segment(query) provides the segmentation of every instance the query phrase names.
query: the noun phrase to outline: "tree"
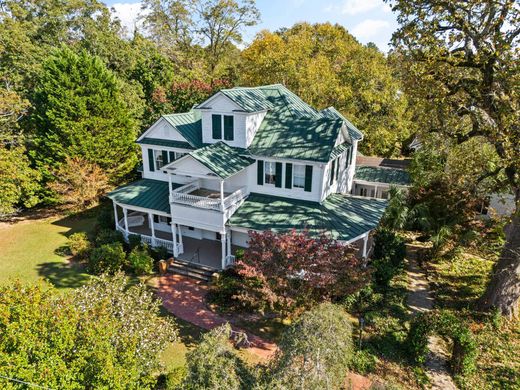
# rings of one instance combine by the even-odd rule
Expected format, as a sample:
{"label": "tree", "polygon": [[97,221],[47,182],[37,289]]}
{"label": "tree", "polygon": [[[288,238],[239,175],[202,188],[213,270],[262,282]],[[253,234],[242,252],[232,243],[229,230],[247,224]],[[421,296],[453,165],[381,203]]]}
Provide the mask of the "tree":
{"label": "tree", "polygon": [[394,36],[393,41],[399,56],[403,58],[406,93],[413,94],[424,110],[421,116],[427,132],[439,133],[458,145],[480,138],[480,144],[488,144],[496,154],[498,162],[496,169],[481,175],[476,182],[489,178],[495,178],[495,189],[503,191],[505,185],[515,195],[516,209],[506,230],[506,241],[499,260],[494,268],[491,281],[482,299],[482,309],[497,308],[504,316],[511,317],[518,315],[520,292],[520,152],[517,147],[520,143],[518,85],[520,77],[518,55],[518,47],[520,32],[520,9],[514,0],[485,1],[481,0],[463,3],[456,1],[397,0],[393,9],[398,13],[398,21],[401,26]]}
{"label": "tree", "polygon": [[139,112],[125,100],[124,85],[111,71],[107,70],[99,58],[91,56],[83,50],[79,55],[66,48],[62,48],[54,52],[44,64],[38,86],[32,98],[32,103],[35,108],[30,119],[30,124],[35,134],[34,145],[31,155],[40,167],[48,172],[60,167],[67,157],[79,157],[91,163],[96,164],[105,171],[112,182],[117,182],[134,167],[137,161],[137,155],[134,142],[137,134]]}
{"label": "tree", "polygon": [[250,374],[247,367],[241,360],[234,351],[230,341],[232,331],[230,325],[226,324],[216,328],[203,336],[200,344],[194,349],[188,353],[186,357],[187,363],[187,375],[184,381],[182,388],[207,390],[214,389],[250,389],[252,384]]}
{"label": "tree", "polygon": [[348,368],[353,352],[351,324],[346,313],[341,307],[328,303],[323,303],[310,311],[306,312],[287,330],[283,334],[279,344],[280,352],[272,364],[272,370],[269,374],[270,379],[266,388],[291,389],[340,389],[344,383]]}
{"label": "tree", "polygon": [[10,214],[15,212],[18,206],[31,207],[36,205],[39,201],[38,194],[40,187],[39,182],[40,178],[40,174],[30,167],[30,163],[24,152],[23,146],[8,148],[0,145],[0,215]]}
{"label": "tree", "polygon": [[54,288],[41,285],[25,286],[19,283],[0,287],[0,383],[7,388],[11,383],[1,378],[8,377],[50,388],[80,389],[89,388],[111,388],[116,389],[139,388],[154,389],[157,371],[160,367],[159,354],[168,342],[176,339],[176,330],[172,321],[159,316],[159,304],[143,284],[128,286],[128,281],[121,273],[112,278],[103,276],[98,279],[92,279],[86,286],[67,293],[59,292]]}
{"label": "tree", "polygon": [[59,200],[70,207],[80,209],[84,209],[97,203],[99,199],[109,187],[108,182],[108,177],[98,165],[79,157],[66,157],[65,161],[58,169],[55,174],[55,180],[49,183],[50,188],[60,196]]}
{"label": "tree", "polygon": [[275,32],[263,31],[258,34],[253,42],[241,53],[240,83],[251,86],[276,83],[282,83],[307,102],[319,109],[334,106],[346,116],[366,135],[360,146],[362,152],[366,154],[387,156],[400,155],[403,143],[409,136],[413,127],[409,117],[406,97],[400,91],[401,87],[392,68],[383,54],[374,47],[363,46],[340,25],[299,23],[290,28]]}
{"label": "tree", "polygon": [[249,246],[246,250],[243,259],[237,261],[236,270],[242,277],[258,279],[257,288],[261,291],[256,291],[255,284],[248,283],[245,287],[246,291],[243,299],[255,299],[259,296],[268,300],[272,310],[276,307],[283,312],[290,312],[303,307],[310,307],[320,302],[356,291],[363,285],[367,271],[362,269],[360,261],[354,256],[355,250],[325,236],[321,236],[315,239],[309,236],[308,232],[292,232],[276,234],[271,231],[264,232],[250,232]]}

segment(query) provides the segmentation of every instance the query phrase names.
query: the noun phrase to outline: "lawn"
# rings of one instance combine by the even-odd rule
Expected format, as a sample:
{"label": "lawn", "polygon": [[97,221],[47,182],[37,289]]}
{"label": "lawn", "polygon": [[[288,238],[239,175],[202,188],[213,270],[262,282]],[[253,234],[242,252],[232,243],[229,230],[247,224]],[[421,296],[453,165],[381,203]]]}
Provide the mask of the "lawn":
{"label": "lawn", "polygon": [[65,244],[69,235],[76,232],[91,232],[95,223],[94,210],[72,216],[58,216],[42,219],[27,219],[13,224],[5,223],[0,223],[0,284],[7,284],[10,280],[19,279],[25,282],[34,282],[42,278],[48,280],[58,288],[64,289],[79,287],[88,280],[88,275],[84,273],[75,265],[71,265],[67,256],[61,253],[61,249]]}

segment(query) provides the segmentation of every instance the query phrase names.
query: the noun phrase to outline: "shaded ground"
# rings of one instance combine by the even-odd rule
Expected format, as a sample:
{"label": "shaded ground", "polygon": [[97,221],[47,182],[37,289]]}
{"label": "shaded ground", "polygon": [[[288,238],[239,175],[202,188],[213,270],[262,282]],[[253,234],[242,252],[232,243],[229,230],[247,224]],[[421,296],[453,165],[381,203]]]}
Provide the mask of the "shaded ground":
{"label": "shaded ground", "polygon": [[[407,303],[413,315],[414,314],[430,311],[433,307],[433,299],[425,273],[418,265],[415,259],[411,255],[407,262],[407,271],[409,282],[409,293],[407,297]],[[425,363],[425,367],[429,378],[431,382],[431,388],[441,390],[452,390],[457,388],[448,372],[447,365],[447,359],[449,358],[446,354],[440,338],[436,336],[429,336],[429,346],[430,352]]]}
{"label": "shaded ground", "polygon": [[34,282],[41,278],[46,279],[59,288],[74,288],[82,285],[90,278],[80,268],[71,264],[62,249],[70,234],[81,231],[90,232],[93,228],[95,221],[93,212],[65,217],[55,215],[42,219],[31,218],[27,217],[21,220],[0,223],[0,284],[4,284],[13,279],[19,279],[25,282]]}

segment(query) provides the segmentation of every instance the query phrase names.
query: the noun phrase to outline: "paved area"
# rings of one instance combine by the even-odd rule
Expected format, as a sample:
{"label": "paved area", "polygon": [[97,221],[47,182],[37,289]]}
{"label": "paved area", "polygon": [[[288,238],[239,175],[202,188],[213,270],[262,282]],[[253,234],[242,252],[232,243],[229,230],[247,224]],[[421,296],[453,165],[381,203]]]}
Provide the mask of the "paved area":
{"label": "paved area", "polygon": [[[433,299],[425,273],[418,265],[415,259],[409,255],[407,266],[407,273],[409,281],[409,292],[407,298],[407,303],[412,314],[416,314],[429,311],[433,308]],[[433,389],[438,390],[456,390],[457,388],[447,370],[447,362],[449,358],[446,353],[440,338],[436,336],[430,336],[429,341],[429,346],[430,352],[427,358],[425,365]]]}
{"label": "paved area", "polygon": [[[159,277],[157,288],[157,292],[163,301],[164,307],[175,316],[200,327],[209,330],[224,324],[229,321],[208,309],[204,301],[204,297],[208,291],[208,286],[206,283],[179,275],[170,274]],[[273,356],[277,348],[276,344],[268,342],[257,336],[232,325],[232,329],[237,332],[243,332],[247,334],[250,345],[247,349],[251,352],[263,359],[268,359]]]}

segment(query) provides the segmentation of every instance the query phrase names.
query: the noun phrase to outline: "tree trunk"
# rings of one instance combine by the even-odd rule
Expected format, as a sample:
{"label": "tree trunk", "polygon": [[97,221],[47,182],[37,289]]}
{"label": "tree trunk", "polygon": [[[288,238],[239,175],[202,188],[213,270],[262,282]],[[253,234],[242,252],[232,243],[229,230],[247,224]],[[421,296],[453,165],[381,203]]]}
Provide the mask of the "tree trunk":
{"label": "tree trunk", "polygon": [[480,303],[481,309],[488,310],[495,308],[504,316],[510,319],[518,316],[520,297],[520,189],[516,189],[515,194],[516,209],[511,221],[505,228],[506,238],[506,242],[502,250],[500,258],[494,267],[492,277],[486,291],[482,297]]}

